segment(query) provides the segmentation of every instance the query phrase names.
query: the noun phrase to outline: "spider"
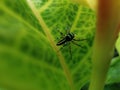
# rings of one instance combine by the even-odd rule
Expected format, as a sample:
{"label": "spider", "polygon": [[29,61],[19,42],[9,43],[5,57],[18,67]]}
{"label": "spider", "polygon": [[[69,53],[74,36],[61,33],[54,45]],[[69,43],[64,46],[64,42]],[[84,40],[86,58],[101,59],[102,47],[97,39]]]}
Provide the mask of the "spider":
{"label": "spider", "polygon": [[[75,42],[76,41],[82,41],[87,39],[83,39],[79,40],[75,39],[75,34],[71,32],[69,31],[71,30],[67,30],[67,34],[65,35],[61,32],[59,31],[62,36],[62,38],[58,41],[56,45],[59,46],[63,45],[63,47],[67,45],[68,44],[69,44],[69,48],[71,57],[72,60],[72,56],[71,47],[70,43],[74,44],[82,48],[83,48],[83,47]],[[61,49],[62,49],[62,48],[61,47]]]}

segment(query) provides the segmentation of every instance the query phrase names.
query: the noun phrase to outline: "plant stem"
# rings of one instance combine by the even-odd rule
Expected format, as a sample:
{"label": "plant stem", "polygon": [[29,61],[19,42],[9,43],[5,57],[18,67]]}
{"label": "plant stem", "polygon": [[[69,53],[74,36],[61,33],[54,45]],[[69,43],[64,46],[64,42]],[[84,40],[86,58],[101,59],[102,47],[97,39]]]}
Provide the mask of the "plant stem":
{"label": "plant stem", "polygon": [[113,0],[98,0],[98,5],[97,22],[97,28],[94,44],[93,50],[92,65],[92,69],[93,67],[92,72],[91,81],[90,85],[89,90],[103,90],[104,88],[105,83],[107,75],[108,70],[109,68],[110,62],[112,58],[114,50],[114,46],[118,35],[119,30],[118,29],[120,21],[120,14],[118,9],[120,8],[120,1],[116,2]]}

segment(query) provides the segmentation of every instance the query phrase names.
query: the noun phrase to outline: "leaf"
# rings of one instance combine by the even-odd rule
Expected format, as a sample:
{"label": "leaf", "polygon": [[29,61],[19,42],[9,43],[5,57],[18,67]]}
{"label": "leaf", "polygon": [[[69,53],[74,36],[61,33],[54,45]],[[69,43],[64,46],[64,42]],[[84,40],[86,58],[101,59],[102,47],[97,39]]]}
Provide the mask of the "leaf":
{"label": "leaf", "polygon": [[[1,0],[0,7],[0,86],[7,89],[24,90],[69,90],[73,88],[76,90],[78,90],[89,81],[90,72],[91,64],[90,58],[92,49],[92,42],[94,37],[95,25],[95,13],[88,8],[71,3],[69,0],[31,0],[32,4],[35,5],[35,9],[39,14],[37,15],[32,12],[30,8],[25,0],[11,0],[13,1],[5,0]],[[58,51],[53,47],[57,43],[56,39],[61,37],[58,31],[59,30],[65,34],[68,29],[72,32],[76,34],[76,39],[86,39],[88,40],[78,42],[83,48],[79,47],[75,45],[71,44],[72,56],[72,61],[71,59],[69,50],[69,45],[64,47],[62,50]],[[39,19],[40,15],[42,18],[44,23],[40,23]],[[50,37],[53,37],[51,42],[46,33],[49,33]],[[62,59],[64,63],[61,63],[61,58],[62,57],[65,59]],[[47,26],[48,32],[45,32]],[[60,52],[61,56],[58,56]]]}
{"label": "leaf", "polygon": [[109,70],[107,79],[106,83],[109,84],[120,83],[120,57],[116,57],[115,59],[114,57],[111,63],[110,70]]}
{"label": "leaf", "polygon": [[120,56],[120,35],[119,35],[117,40],[116,43],[116,47],[118,51],[118,52]]}

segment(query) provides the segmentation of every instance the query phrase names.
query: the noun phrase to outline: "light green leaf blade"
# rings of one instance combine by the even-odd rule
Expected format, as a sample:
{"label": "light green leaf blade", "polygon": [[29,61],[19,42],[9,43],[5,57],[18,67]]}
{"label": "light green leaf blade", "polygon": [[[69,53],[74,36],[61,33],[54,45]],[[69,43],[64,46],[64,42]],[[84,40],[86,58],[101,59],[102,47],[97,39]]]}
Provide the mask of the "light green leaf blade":
{"label": "light green leaf blade", "polygon": [[[57,55],[54,51],[54,47],[51,47],[51,42],[48,42],[49,40],[50,39],[43,34],[44,29],[40,23],[36,15],[34,14],[33,13],[25,0],[15,0],[11,1],[5,0],[1,0],[6,3],[1,3],[0,10],[1,14],[0,15],[0,67],[1,76],[0,74],[0,86],[1,86],[8,89],[21,90],[70,90],[71,87],[69,81],[66,77],[64,71],[64,69],[60,63]],[[79,6],[76,4],[71,3],[69,0],[48,0],[50,1],[44,0],[31,0],[36,7],[36,9],[42,17],[49,30],[50,34],[53,38],[55,42],[56,43],[57,43],[56,38],[61,36],[59,35],[58,29],[62,32],[66,34],[66,32],[69,28],[71,32],[72,32],[76,34],[75,38],[78,39],[82,39],[87,38],[89,40],[77,42],[79,44],[83,46],[83,48],[79,47],[75,45],[71,44],[72,56],[72,61],[71,59],[68,46],[65,47],[57,53],[61,52],[63,57],[65,58],[66,68],[67,66],[70,73],[69,73],[71,77],[70,77],[73,83],[73,86],[78,90],[85,84],[89,81],[91,63],[90,62],[90,58],[92,47],[91,48],[94,35],[95,27],[95,17],[94,12],[93,12],[89,9],[82,6]]]}

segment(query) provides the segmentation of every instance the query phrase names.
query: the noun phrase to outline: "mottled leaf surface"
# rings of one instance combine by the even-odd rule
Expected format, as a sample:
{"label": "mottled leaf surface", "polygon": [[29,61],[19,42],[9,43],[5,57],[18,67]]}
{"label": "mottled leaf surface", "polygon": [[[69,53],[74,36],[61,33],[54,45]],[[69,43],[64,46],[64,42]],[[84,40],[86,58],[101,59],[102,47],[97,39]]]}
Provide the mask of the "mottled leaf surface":
{"label": "mottled leaf surface", "polygon": [[[96,22],[96,18],[95,13],[90,9],[83,6],[78,5],[74,3],[70,2],[70,0],[28,0],[30,1],[22,0],[1,0],[0,3],[0,86],[9,90],[71,90],[71,86],[69,85],[69,81],[66,77],[64,70],[66,68],[63,68],[58,57],[59,57],[57,53],[60,52],[65,59],[64,61],[66,66],[70,72],[71,79],[73,83],[73,87],[78,90],[89,81],[91,66],[92,43],[94,36]],[[87,39],[83,41],[77,41],[75,42],[83,47],[79,47],[71,43],[67,45],[62,49],[56,52],[54,51],[54,47],[51,46],[53,43],[49,41],[49,39],[45,33],[41,23],[39,23],[38,17],[36,17],[40,15],[49,30],[50,36],[52,36],[54,40],[53,39],[55,45],[62,37],[60,34],[61,31],[65,35],[68,30],[75,34],[75,39]],[[40,14],[36,15],[31,9],[32,7],[29,6],[29,1],[33,4],[36,11]],[[71,55],[70,50],[69,46],[71,46]]]}

